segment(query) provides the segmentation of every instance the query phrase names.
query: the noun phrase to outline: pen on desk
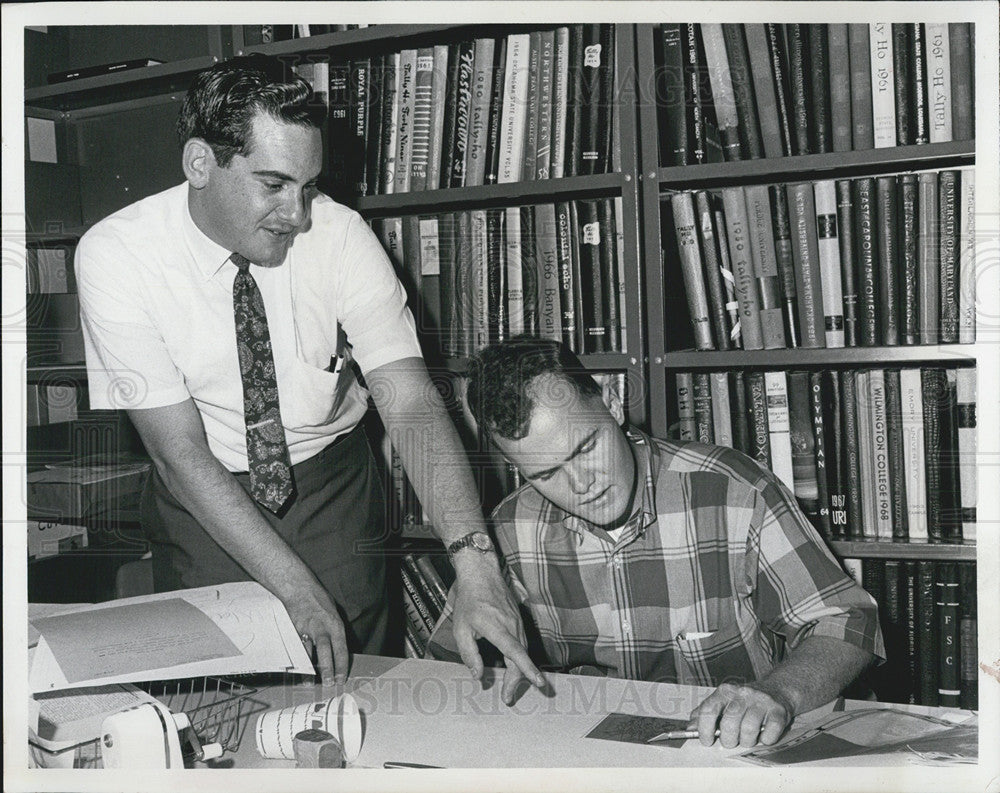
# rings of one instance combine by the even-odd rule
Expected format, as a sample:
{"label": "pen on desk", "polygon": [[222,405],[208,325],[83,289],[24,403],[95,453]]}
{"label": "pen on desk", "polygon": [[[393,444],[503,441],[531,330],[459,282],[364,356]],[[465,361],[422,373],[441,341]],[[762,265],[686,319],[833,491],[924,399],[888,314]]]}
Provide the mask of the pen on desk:
{"label": "pen on desk", "polygon": [[[694,729],[689,730],[684,730],[668,731],[655,736],[647,740],[648,743],[658,742],[672,740],[679,740],[696,739],[700,737],[699,731]],[[715,730],[715,737],[720,737],[721,731],[719,730]]]}
{"label": "pen on desk", "polygon": [[383,766],[384,769],[438,769],[443,767],[416,763],[393,761],[386,761]]}

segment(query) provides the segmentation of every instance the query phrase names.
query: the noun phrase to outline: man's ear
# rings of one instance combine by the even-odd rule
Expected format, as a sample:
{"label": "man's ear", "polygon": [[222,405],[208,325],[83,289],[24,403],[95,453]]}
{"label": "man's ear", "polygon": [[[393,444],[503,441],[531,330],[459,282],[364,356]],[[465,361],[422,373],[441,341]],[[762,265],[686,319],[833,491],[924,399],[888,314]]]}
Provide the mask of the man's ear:
{"label": "man's ear", "polygon": [[191,138],[185,143],[182,153],[182,166],[186,179],[194,189],[202,189],[208,184],[211,171],[216,165],[214,154],[208,143],[200,138]]}
{"label": "man's ear", "polygon": [[607,378],[602,387],[602,400],[620,427],[625,425],[625,417],[623,401],[617,389],[611,386],[611,378]]}

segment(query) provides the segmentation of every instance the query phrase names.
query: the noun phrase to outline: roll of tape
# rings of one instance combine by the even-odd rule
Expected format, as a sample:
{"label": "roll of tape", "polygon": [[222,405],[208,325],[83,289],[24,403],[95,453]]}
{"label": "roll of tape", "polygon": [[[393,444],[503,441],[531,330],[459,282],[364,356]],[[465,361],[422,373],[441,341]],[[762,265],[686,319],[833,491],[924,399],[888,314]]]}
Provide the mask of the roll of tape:
{"label": "roll of tape", "polygon": [[329,700],[268,711],[258,717],[255,732],[256,747],[261,756],[268,759],[295,760],[294,737],[300,732],[311,729],[323,730],[334,736],[341,747],[346,761],[353,762],[360,752],[363,736],[363,728],[361,714],[356,701],[350,694],[344,694]]}

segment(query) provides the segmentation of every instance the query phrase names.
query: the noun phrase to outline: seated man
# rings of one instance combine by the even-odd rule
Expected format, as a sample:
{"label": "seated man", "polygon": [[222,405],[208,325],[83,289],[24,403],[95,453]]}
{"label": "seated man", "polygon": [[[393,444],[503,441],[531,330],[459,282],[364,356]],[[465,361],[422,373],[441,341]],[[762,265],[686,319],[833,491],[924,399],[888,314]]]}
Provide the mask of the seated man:
{"label": "seated man", "polygon": [[615,396],[602,401],[601,390],[573,356],[555,343],[522,337],[482,350],[469,367],[468,406],[475,419],[527,482],[496,507],[493,526],[511,585],[539,632],[548,668],[645,680],[718,687],[692,714],[691,726],[708,746],[719,732],[722,746],[774,744],[796,715],[833,699],[884,651],[874,600],[845,574],[786,489],[772,473],[733,449],[696,443],[661,441],[624,427],[623,405]]}

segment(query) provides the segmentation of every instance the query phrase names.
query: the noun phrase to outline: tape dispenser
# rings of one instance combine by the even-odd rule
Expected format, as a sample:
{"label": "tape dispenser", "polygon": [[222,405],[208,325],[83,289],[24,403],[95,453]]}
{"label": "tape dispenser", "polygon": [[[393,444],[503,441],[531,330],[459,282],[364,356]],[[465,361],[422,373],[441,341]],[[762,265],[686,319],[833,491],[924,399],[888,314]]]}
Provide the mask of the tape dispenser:
{"label": "tape dispenser", "polygon": [[153,701],[107,716],[102,723],[100,749],[104,768],[137,769],[170,769],[185,768],[185,758],[193,760],[210,760],[221,756],[223,750],[220,743],[209,743],[202,745],[185,713],[174,714],[162,703]]}

